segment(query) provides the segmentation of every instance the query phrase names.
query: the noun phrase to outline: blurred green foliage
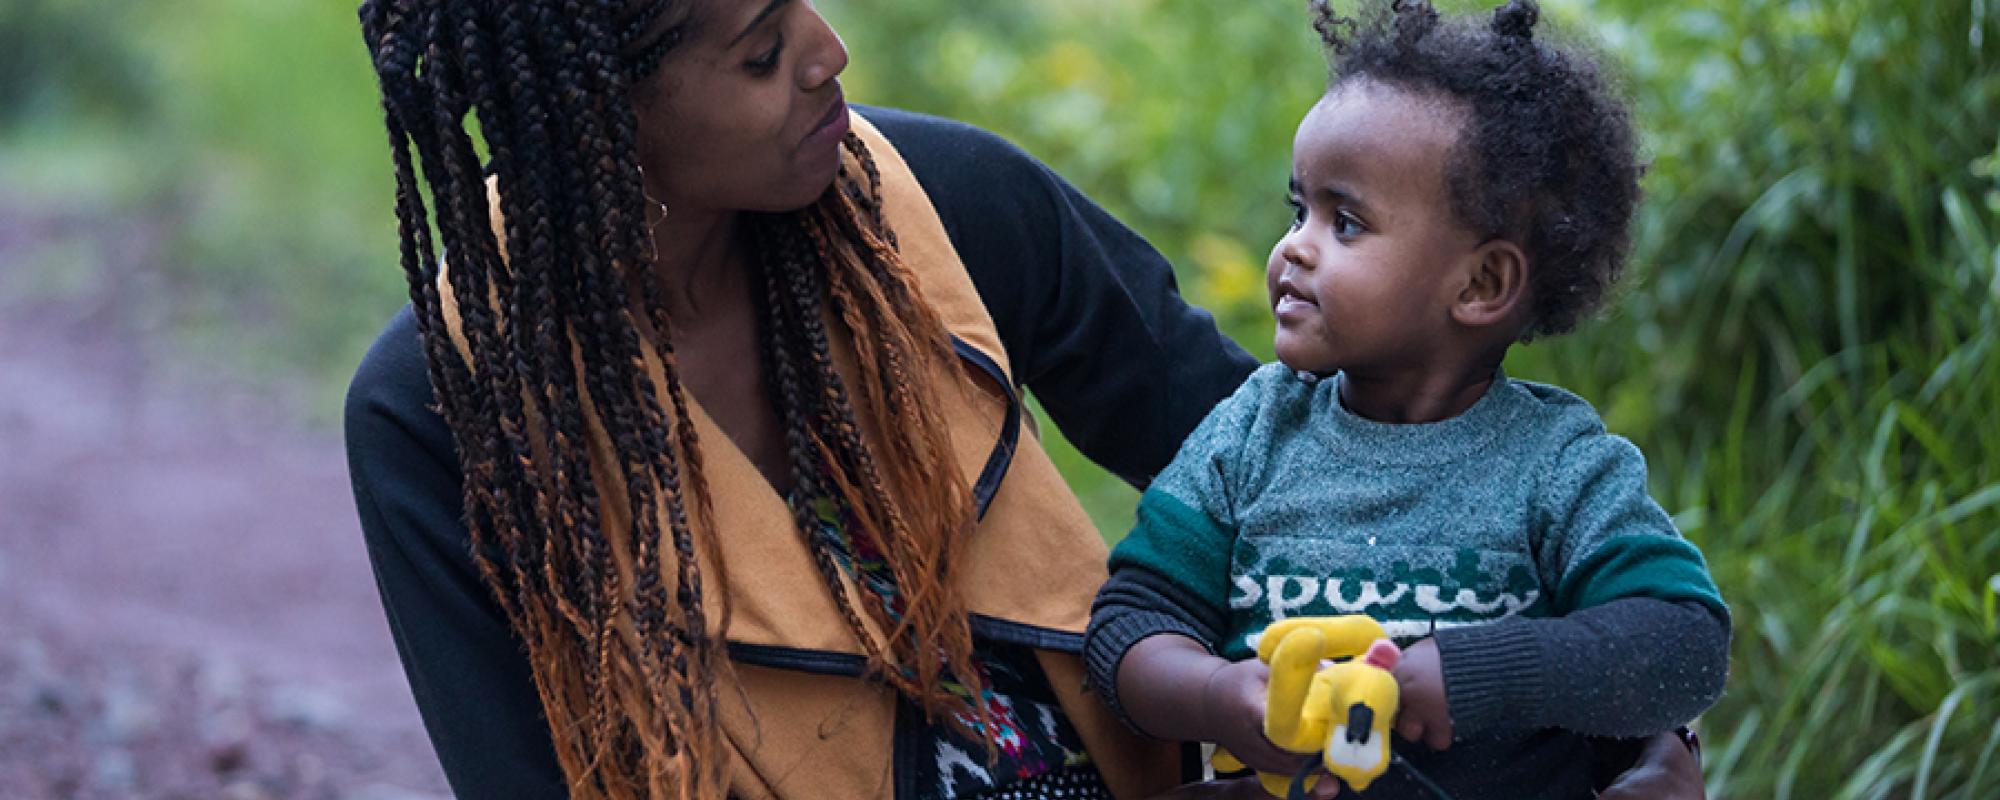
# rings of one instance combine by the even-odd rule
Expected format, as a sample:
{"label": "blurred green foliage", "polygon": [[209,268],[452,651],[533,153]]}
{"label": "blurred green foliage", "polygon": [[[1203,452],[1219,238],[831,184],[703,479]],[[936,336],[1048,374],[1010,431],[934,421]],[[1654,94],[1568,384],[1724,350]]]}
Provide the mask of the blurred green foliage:
{"label": "blurred green foliage", "polygon": [[[1574,0],[1550,3],[1557,23],[1600,42],[1631,91],[1651,160],[1633,270],[1612,309],[1575,335],[1515,351],[1509,372],[1578,390],[1649,455],[1656,495],[1707,554],[1736,616],[1731,690],[1706,720],[1711,794],[1729,797],[1994,797],[2000,785],[2000,362],[2000,12],[1990,0],[1754,0],[1718,5]],[[113,257],[82,233],[43,239],[23,257],[59,291],[148,276],[149,313],[204,342],[229,344],[241,362],[315,376],[331,401],[366,341],[401,299],[380,117],[348,2],[197,0],[137,6],[112,0],[16,0],[0,8],[0,214],[65,216],[155,233],[141,257]],[[850,97],[968,120],[1017,141],[1127,220],[1178,264],[1183,290],[1255,353],[1270,354],[1260,268],[1289,217],[1282,198],[1292,128],[1323,86],[1323,65],[1300,2],[1187,0],[822,0],[853,52]],[[1059,461],[1109,539],[1129,525],[1133,493],[1070,451],[1045,423]]]}
{"label": "blurred green foliage", "polygon": [[20,282],[89,294],[119,283],[144,283],[126,310],[242,366],[275,375],[305,376],[319,385],[317,412],[331,414],[346,374],[404,292],[396,261],[386,139],[351,3],[316,0],[188,0],[171,4],[135,4],[111,0],[13,0],[0,8],[0,208],[34,222],[44,235],[14,244],[35,274],[10,276]]}

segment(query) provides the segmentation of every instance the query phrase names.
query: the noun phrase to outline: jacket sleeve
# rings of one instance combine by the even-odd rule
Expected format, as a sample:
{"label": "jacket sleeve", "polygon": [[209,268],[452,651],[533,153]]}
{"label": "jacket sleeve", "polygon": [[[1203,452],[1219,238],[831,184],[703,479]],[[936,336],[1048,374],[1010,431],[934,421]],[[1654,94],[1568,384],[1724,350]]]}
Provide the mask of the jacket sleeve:
{"label": "jacket sleeve", "polygon": [[353,490],[372,566],[390,627],[424,722],[454,793],[460,797],[563,798],[568,794],[522,647],[477,571],[463,518],[459,463],[448,427],[431,406],[433,397],[412,312],[406,306],[389,325],[360,365],[345,402],[345,435]]}
{"label": "jacket sleeve", "polygon": [[1219,331],[1211,315],[1188,304],[1178,292],[1172,267],[1157,250],[1047,167],[998,136],[961,123],[886,109],[863,109],[865,115],[892,140],[928,194],[997,327],[1014,367],[1015,377],[1035,394],[1063,434],[1087,457],[1141,489],[1170,462],[1184,437],[1257,366],[1255,359]]}

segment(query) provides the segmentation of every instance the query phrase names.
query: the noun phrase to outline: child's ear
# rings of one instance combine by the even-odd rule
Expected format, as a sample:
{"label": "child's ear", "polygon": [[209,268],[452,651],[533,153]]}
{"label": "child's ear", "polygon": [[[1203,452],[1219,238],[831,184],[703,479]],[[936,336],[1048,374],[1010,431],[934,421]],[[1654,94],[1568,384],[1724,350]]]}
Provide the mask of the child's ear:
{"label": "child's ear", "polygon": [[1528,292],[1528,264],[1526,255],[1517,245],[1504,239],[1494,239],[1481,245],[1474,251],[1464,285],[1452,309],[1453,318],[1462,325],[1482,327],[1503,323],[1513,318],[1526,301]]}

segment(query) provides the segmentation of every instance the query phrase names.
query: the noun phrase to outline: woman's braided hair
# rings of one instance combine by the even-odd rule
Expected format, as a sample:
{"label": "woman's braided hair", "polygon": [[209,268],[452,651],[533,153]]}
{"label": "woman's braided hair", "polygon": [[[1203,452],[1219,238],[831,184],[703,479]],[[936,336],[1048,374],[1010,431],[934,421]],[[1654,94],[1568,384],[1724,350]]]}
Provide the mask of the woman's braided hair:
{"label": "woman's braided hair", "polygon": [[[359,14],[382,92],[395,170],[401,256],[441,413],[455,435],[476,564],[526,648],[560,762],[576,797],[719,797],[725,785],[716,678],[725,668],[722,593],[704,589],[704,564],[721,567],[697,434],[670,340],[671,320],[653,282],[637,279],[649,266],[644,194],[637,164],[637,119],[628,94],[683,37],[678,23],[649,43],[636,38],[688,10],[677,0],[365,0]],[[815,204],[792,213],[750,215],[746,233],[762,275],[765,370],[790,453],[793,509],[827,585],[879,676],[934,714],[967,714],[944,682],[980,691],[964,599],[953,588],[959,537],[973,524],[973,502],[963,475],[934,465],[957,463],[934,397],[964,387],[945,327],[917,290],[885,223],[876,165],[858,138],[848,137],[849,166]],[[818,533],[811,509],[830,503],[852,514],[854,545],[882,555],[901,599],[856,593],[845,577],[854,557]],[[853,386],[835,369],[828,318],[855,344]],[[495,179],[503,237],[495,237],[485,180]],[[472,115],[491,157],[484,168],[466,124]],[[591,452],[596,435],[611,443],[610,454]],[[454,299],[460,325],[447,327]]]}
{"label": "woman's braided hair", "polygon": [[1484,24],[1472,17],[1442,17],[1429,3],[1418,0],[1362,0],[1365,11],[1355,17],[1340,16],[1326,0],[1312,0],[1316,26],[1330,54],[1332,85],[1364,77],[1417,93],[1436,94],[1465,105],[1467,121],[1446,167],[1447,181],[1458,219],[1483,236],[1508,238],[1521,246],[1530,258],[1531,319],[1523,338],[1566,333],[1600,304],[1622,271],[1629,250],[1630,223],[1640,195],[1641,166],[1631,114],[1588,51],[1533,36],[1541,12],[1534,0],[1510,0]]}

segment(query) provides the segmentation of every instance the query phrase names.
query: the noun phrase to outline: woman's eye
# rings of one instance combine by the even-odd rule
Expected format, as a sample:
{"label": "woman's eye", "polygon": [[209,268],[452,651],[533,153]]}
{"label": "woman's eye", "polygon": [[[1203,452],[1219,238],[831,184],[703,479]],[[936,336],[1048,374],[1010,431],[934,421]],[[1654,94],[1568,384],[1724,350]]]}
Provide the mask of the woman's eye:
{"label": "woman's eye", "polygon": [[783,49],[784,43],[781,37],[768,50],[749,61],[745,63],[746,69],[754,74],[762,75],[768,74],[775,69]]}

